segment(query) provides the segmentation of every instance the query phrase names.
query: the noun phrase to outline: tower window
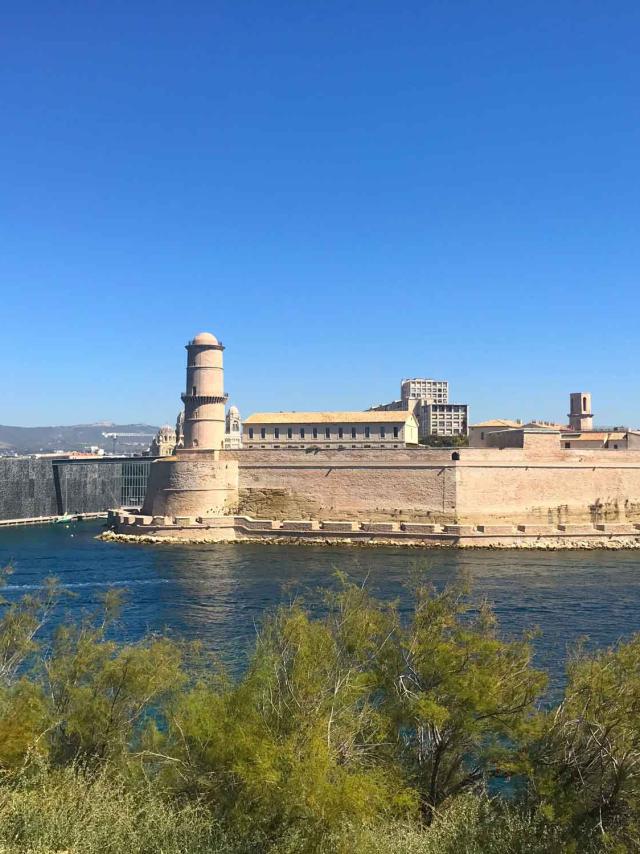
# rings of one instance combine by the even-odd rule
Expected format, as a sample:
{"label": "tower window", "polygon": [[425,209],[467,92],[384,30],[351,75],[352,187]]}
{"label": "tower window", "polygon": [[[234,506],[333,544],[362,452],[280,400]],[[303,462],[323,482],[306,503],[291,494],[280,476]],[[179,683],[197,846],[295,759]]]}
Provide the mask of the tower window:
{"label": "tower window", "polygon": [[587,400],[586,396],[584,397],[583,398],[583,411],[587,412]]}
{"label": "tower window", "polygon": [[196,396],[196,386],[192,386],[192,395]]}

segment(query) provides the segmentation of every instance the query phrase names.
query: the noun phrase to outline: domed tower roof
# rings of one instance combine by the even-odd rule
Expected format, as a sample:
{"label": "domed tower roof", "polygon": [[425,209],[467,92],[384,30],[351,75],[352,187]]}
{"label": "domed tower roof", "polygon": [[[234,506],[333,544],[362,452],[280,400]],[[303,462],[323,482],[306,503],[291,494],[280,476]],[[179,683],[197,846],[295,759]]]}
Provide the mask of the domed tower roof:
{"label": "domed tower roof", "polygon": [[230,415],[235,416],[239,416],[239,410],[236,405],[231,405],[228,410],[229,414]]}
{"label": "domed tower roof", "polygon": [[194,345],[217,345],[219,344],[218,340],[215,336],[208,332],[201,332],[194,337],[190,343]]}

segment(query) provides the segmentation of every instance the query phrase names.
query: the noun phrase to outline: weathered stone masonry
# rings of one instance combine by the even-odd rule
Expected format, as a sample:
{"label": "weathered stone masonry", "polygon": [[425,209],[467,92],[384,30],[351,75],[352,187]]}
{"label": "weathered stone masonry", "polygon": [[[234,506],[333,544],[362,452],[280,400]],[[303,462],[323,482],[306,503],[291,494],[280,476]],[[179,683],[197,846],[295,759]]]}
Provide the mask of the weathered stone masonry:
{"label": "weathered stone masonry", "polygon": [[222,456],[239,461],[239,512],[270,518],[329,518],[486,523],[494,522],[555,524],[567,522],[640,521],[640,452],[564,451],[544,441],[538,447],[497,450],[460,449],[459,460],[452,459],[452,451],[420,449],[395,450],[315,451],[309,453],[305,450],[224,452]]}

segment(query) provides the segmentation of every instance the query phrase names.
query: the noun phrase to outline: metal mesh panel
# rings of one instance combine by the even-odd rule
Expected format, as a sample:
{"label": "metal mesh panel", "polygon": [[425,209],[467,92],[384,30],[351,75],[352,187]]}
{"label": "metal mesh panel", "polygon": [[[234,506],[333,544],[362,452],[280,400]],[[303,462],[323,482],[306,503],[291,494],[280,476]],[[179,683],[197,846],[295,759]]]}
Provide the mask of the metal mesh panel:
{"label": "metal mesh panel", "polygon": [[120,490],[120,506],[129,507],[141,507],[145,498],[151,460],[133,460],[121,463]]}

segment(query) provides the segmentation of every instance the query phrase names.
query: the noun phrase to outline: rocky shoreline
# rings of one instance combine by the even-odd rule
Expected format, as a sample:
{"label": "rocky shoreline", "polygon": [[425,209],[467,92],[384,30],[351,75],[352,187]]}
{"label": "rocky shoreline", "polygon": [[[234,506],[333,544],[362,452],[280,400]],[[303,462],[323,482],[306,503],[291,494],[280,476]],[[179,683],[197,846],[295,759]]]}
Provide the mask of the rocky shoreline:
{"label": "rocky shoreline", "polygon": [[[508,541],[487,539],[483,541],[465,542],[465,538],[446,541],[432,539],[426,540],[401,540],[382,537],[374,537],[366,539],[356,539],[344,537],[256,536],[244,536],[222,541],[228,544],[292,545],[299,546],[348,546],[358,548],[399,547],[413,549],[479,549],[514,550],[640,550],[640,537],[604,537],[589,539],[575,539],[544,537],[533,537],[512,538]],[[157,535],[152,533],[134,534],[107,530],[96,537],[102,541],[144,545],[202,545],[220,543],[220,539],[216,537],[207,538],[204,530],[190,536]]]}

